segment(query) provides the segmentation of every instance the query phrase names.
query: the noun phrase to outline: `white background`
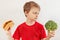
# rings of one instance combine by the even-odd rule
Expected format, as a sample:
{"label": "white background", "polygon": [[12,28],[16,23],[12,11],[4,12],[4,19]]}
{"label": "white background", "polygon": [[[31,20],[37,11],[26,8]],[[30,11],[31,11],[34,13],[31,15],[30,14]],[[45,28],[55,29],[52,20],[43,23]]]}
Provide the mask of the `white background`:
{"label": "white background", "polygon": [[[16,28],[20,23],[24,22],[26,18],[25,17],[23,10],[23,6],[26,1],[32,1],[30,0],[0,0],[0,40],[8,40],[7,35],[6,37],[6,32],[4,31],[2,27],[3,23],[7,20],[11,20],[10,19],[14,21],[15,24],[14,27],[13,26],[11,33],[12,31],[12,35],[13,34]],[[42,24],[44,25],[47,21],[51,19],[55,21],[56,21],[56,22],[58,25],[58,29],[56,30],[55,37],[51,38],[51,40],[60,40],[59,36],[60,37],[59,33],[60,35],[60,14],[59,16],[60,10],[60,1],[58,0],[33,0],[36,2],[40,5],[41,9],[39,16],[37,20],[38,21]]]}

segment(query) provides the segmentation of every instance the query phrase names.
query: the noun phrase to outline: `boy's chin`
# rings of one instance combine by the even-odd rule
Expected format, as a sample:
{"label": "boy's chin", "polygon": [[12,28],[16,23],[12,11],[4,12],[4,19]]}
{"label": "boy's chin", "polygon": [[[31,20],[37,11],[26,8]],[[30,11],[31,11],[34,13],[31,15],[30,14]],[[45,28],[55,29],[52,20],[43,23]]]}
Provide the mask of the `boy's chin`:
{"label": "boy's chin", "polygon": [[34,21],[38,20],[36,19],[32,20]]}
{"label": "boy's chin", "polygon": [[31,19],[32,21],[36,21],[38,19]]}

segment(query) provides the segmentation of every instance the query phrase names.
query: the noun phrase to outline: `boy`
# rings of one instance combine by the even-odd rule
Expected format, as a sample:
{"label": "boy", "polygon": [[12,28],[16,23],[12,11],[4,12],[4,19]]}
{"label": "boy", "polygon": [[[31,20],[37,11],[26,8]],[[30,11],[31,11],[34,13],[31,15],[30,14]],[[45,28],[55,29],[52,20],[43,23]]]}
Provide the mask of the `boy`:
{"label": "boy", "polygon": [[24,7],[22,8],[24,8],[24,12],[26,17],[26,22],[23,23],[19,25],[13,35],[14,40],[20,40],[21,37],[22,39],[23,40],[49,40],[49,39],[51,35],[47,37],[44,29],[43,25],[37,22],[36,20],[39,14],[40,8],[40,6],[36,3],[32,1],[25,3]]}

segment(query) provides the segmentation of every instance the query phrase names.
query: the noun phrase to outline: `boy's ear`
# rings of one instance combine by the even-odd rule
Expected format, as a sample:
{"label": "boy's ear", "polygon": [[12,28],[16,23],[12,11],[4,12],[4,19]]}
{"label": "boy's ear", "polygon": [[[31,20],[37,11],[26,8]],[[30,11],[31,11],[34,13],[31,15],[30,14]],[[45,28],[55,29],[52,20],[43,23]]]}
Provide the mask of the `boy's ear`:
{"label": "boy's ear", "polygon": [[26,10],[25,12],[25,16],[27,16],[28,12]]}
{"label": "boy's ear", "polygon": [[29,12],[25,11],[25,15],[26,14]]}

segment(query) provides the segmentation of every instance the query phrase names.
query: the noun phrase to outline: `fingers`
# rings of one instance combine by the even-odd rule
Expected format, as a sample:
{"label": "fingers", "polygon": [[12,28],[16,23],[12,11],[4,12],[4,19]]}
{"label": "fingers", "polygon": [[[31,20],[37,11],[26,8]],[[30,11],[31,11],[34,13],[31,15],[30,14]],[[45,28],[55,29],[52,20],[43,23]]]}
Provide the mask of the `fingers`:
{"label": "fingers", "polygon": [[55,33],[55,31],[50,31],[49,33],[48,31],[48,35],[51,39],[51,37],[54,37]]}

